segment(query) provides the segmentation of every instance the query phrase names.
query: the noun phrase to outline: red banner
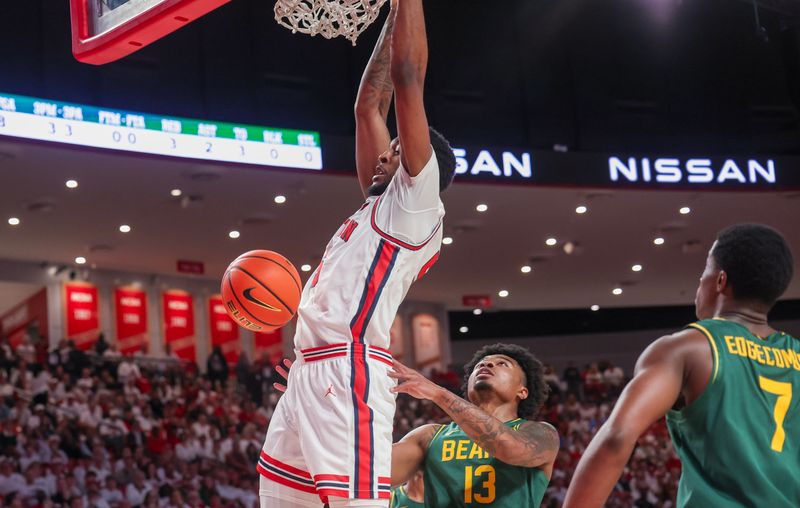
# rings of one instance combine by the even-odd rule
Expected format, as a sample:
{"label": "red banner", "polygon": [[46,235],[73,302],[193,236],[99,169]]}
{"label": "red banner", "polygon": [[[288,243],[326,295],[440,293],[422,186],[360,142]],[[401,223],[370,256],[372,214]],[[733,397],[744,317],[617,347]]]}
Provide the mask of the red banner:
{"label": "red banner", "polygon": [[282,337],[282,328],[271,332],[254,332],[254,360],[259,361],[265,359],[274,365],[278,364],[281,360],[283,356]]}
{"label": "red banner", "polygon": [[76,347],[83,350],[88,350],[94,345],[100,333],[98,291],[94,285],[84,282],[66,282],[64,286],[65,332],[66,338],[75,342]]}
{"label": "red banner", "polygon": [[20,303],[4,314],[0,319],[0,333],[9,338],[10,345],[14,350],[21,343],[30,328],[38,328],[39,335],[46,338],[48,334],[48,323],[46,289],[43,288],[38,292]]}
{"label": "red banner", "polygon": [[121,287],[114,290],[114,298],[116,340],[120,352],[125,355],[132,354],[141,350],[142,344],[148,344],[147,296],[145,291],[131,287]]}
{"label": "red banner", "polygon": [[211,344],[212,348],[219,345],[228,364],[235,364],[238,360],[241,351],[239,337],[239,326],[230,318],[225,309],[223,300],[221,295],[215,295],[208,298],[208,311],[210,322],[210,328]]}
{"label": "red banner", "polygon": [[162,309],[164,337],[165,343],[178,358],[194,362],[196,358],[196,345],[193,300],[192,294],[179,290],[168,290],[162,294]]}

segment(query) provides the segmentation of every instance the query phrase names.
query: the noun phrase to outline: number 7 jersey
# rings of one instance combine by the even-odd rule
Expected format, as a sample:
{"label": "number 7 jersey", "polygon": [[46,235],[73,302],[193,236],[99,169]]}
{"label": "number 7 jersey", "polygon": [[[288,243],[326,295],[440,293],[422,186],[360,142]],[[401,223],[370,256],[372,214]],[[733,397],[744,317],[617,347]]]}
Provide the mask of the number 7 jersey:
{"label": "number 7 jersey", "polygon": [[714,364],[708,385],[700,397],[684,409],[667,414],[669,431],[683,466],[677,499],[677,507],[712,507],[716,508],[751,507],[787,508],[800,506],[800,377],[800,340],[780,332],[762,338],[755,336],[740,324],[720,319],[699,321],[689,326],[706,335],[712,350]]}
{"label": "number 7 jersey", "polygon": [[[450,508],[488,506],[518,508],[539,507],[549,481],[542,469],[509,465],[492,457],[472,440],[455,422],[441,426],[430,442],[425,458],[424,467],[425,506]],[[525,420],[519,418],[505,423],[516,430]]]}

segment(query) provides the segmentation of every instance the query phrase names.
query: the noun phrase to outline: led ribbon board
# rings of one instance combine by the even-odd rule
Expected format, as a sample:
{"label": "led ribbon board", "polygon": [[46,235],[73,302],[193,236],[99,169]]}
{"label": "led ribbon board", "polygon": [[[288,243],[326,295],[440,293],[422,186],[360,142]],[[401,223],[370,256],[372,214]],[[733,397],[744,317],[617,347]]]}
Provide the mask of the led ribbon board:
{"label": "led ribbon board", "polygon": [[486,148],[456,149],[456,181],[463,181],[530,184],[540,186],[632,189],[762,191],[789,190],[800,188],[800,157],[783,156],[699,155],[653,155],[639,156],[575,152],[532,151]]}
{"label": "led ribbon board", "polygon": [[26,139],[105,149],[173,157],[253,165],[318,170],[322,170],[322,154],[320,134],[316,132],[223,123],[114,110],[0,93],[0,135]]}

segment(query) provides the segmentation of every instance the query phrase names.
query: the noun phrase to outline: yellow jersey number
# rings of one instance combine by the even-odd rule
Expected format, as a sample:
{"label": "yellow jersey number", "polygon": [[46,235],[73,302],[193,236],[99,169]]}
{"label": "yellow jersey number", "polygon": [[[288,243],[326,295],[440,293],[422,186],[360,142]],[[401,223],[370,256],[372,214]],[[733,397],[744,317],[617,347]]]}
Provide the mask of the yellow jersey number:
{"label": "yellow jersey number", "polygon": [[[494,502],[496,497],[496,490],[495,486],[496,478],[496,473],[494,467],[490,465],[481,465],[477,467],[469,466],[465,466],[464,503],[490,504]],[[480,490],[474,491],[475,486]],[[472,480],[477,477],[477,482]]]}

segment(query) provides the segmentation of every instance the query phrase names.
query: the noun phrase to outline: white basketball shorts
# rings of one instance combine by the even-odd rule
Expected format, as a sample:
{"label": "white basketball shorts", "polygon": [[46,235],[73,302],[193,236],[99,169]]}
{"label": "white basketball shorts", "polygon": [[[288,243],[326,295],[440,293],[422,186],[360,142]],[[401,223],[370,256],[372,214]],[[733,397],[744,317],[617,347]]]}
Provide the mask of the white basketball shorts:
{"label": "white basketball shorts", "polygon": [[290,370],[286,393],[281,397],[271,420],[257,469],[268,482],[261,482],[261,493],[277,497],[290,497],[296,501],[307,501],[309,506],[328,502],[328,498],[367,499],[389,500],[390,496],[392,430],[396,395],[389,391],[397,382],[387,376],[393,361],[389,350],[350,342],[305,349],[297,352],[297,360]]}

